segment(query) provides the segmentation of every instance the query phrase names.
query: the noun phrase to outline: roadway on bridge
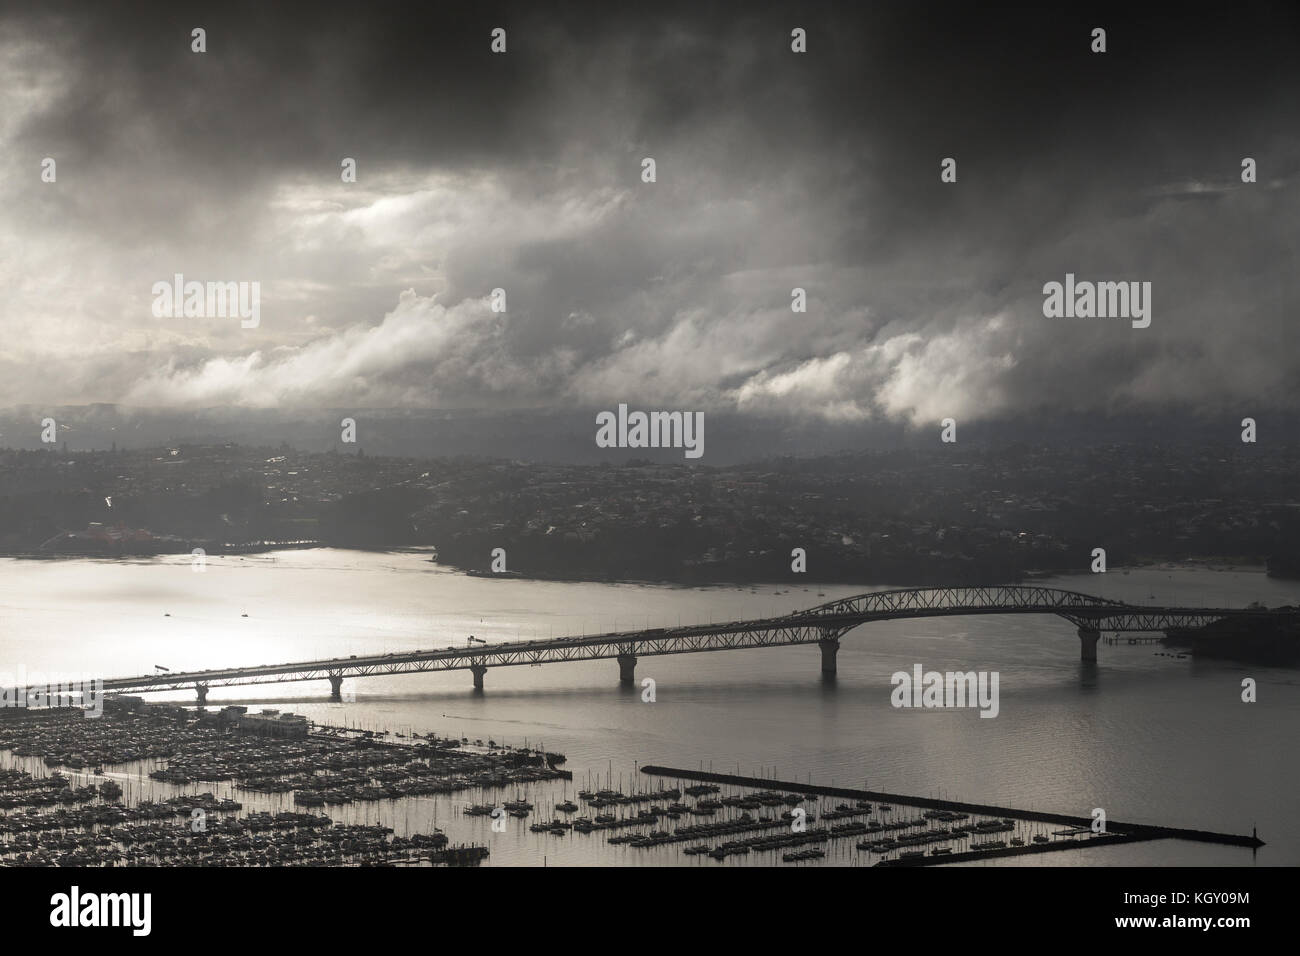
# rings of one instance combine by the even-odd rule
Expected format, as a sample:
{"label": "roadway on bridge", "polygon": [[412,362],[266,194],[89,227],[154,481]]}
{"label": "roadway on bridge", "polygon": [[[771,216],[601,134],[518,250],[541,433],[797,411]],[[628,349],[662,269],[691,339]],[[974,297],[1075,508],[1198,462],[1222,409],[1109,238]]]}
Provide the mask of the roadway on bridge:
{"label": "roadway on bridge", "polygon": [[943,616],[1013,614],[1052,614],[1072,622],[1077,628],[1083,660],[1096,660],[1096,644],[1101,632],[1164,632],[1174,628],[1194,628],[1224,618],[1296,619],[1294,609],[1144,607],[1057,588],[1012,585],[991,587],[895,589],[864,593],[779,617],[503,643],[464,646],[265,665],[150,674],[104,679],[105,692],[196,690],[202,703],[209,688],[300,681],[329,681],[336,699],[343,678],[462,669],[472,671],[476,687],[482,688],[484,674],[491,667],[618,659],[622,681],[631,682],[637,657],[818,643],[822,651],[822,673],[832,674],[841,636],[859,626],[874,621]]}

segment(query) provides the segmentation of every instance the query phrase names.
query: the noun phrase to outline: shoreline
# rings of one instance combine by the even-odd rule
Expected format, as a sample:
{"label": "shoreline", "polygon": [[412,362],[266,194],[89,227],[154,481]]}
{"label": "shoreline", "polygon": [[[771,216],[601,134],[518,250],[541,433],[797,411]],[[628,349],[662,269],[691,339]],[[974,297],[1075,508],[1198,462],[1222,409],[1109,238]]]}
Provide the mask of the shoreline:
{"label": "shoreline", "polygon": [[[499,580],[663,586],[689,588],[854,586],[861,582],[831,579],[810,579],[805,582],[787,579],[699,579],[615,577],[514,569],[498,574],[480,569],[430,560],[437,567],[466,577]],[[1138,571],[1209,571],[1217,573],[1257,574],[1277,580],[1300,580],[1268,574],[1267,565],[1234,558],[1205,557],[1153,561],[1109,568],[1106,573],[1126,575]],[[207,557],[237,557],[299,551],[355,552],[374,555],[403,554],[422,556],[436,554],[435,546],[405,546],[389,548],[365,548],[330,545],[318,542],[306,543],[287,542],[268,546],[233,547],[206,552]],[[19,561],[74,561],[78,560],[121,561],[163,558],[188,558],[193,549],[170,551],[109,553],[93,552],[0,552],[0,559]],[[945,581],[943,577],[919,585],[911,582],[883,580],[861,586],[882,588],[925,587],[992,586],[1093,575],[1086,571],[1027,569],[1013,580],[972,584],[966,581]]]}

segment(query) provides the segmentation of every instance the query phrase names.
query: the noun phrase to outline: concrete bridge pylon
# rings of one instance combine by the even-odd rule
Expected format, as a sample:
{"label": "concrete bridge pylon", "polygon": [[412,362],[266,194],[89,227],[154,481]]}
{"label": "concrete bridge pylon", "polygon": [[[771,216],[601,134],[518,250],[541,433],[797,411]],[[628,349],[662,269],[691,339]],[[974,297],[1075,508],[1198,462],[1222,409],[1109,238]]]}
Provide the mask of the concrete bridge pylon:
{"label": "concrete bridge pylon", "polygon": [[619,665],[620,677],[620,683],[624,685],[634,685],[635,681],[635,669],[637,661],[635,654],[628,652],[618,654],[617,660]]}
{"label": "concrete bridge pylon", "polygon": [[476,692],[482,692],[484,689],[484,677],[488,669],[486,665],[482,664],[472,664],[469,668],[473,676],[473,685]]}
{"label": "concrete bridge pylon", "polygon": [[840,640],[838,632],[823,630],[823,635],[818,643],[821,650],[822,662],[821,671],[823,675],[835,675],[837,671],[837,656],[840,645]]}
{"label": "concrete bridge pylon", "polygon": [[1100,636],[1100,630],[1093,628],[1080,627],[1077,632],[1080,640],[1082,661],[1097,662],[1097,647]]}

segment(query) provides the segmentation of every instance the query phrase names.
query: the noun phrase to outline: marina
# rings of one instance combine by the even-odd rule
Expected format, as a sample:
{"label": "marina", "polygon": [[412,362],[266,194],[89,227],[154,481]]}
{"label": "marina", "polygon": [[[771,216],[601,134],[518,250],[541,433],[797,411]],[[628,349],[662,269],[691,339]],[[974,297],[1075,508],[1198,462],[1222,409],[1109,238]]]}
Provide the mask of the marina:
{"label": "marina", "polygon": [[[108,786],[73,788],[60,773],[41,779],[10,769],[0,774],[0,806],[17,811],[0,814],[0,866],[300,866],[458,864],[475,862],[487,854],[486,847],[452,846],[443,832],[394,837],[388,827],[340,825],[324,814],[253,812],[241,817],[242,804],[205,793],[192,798],[175,797],[162,802],[144,801],[129,807],[112,800]],[[57,810],[42,809],[51,803],[60,804]]]}
{"label": "marina", "polygon": [[[491,819],[494,839],[500,835],[497,821],[513,817],[538,839],[601,840],[607,848],[640,851],[675,849],[683,857],[723,862],[754,857],[766,865],[808,863],[849,853],[853,865],[922,866],[1172,837],[1247,846],[1263,845],[1252,838],[1117,822],[1095,834],[1083,818],[1003,807],[656,766],[643,766],[626,792],[610,766],[603,785],[589,783],[571,800],[566,793],[572,775],[556,767],[563,755],[426,734],[396,735],[308,725],[292,740],[267,735],[269,728],[300,724],[275,710],[245,721],[242,707],[191,711],[171,705],[113,705],[102,718],[87,721],[76,709],[9,712],[0,720],[0,750],[29,765],[0,768],[0,865],[312,866],[469,864],[489,856],[489,846],[453,842],[440,827],[397,833],[391,824],[337,820],[315,807],[406,801],[465,793],[479,797],[460,804],[459,817]],[[152,789],[127,792],[116,777],[122,766],[148,758],[157,764],[136,777]],[[279,798],[294,808],[265,809],[257,802]],[[563,800],[545,794],[558,783]],[[152,787],[174,791],[158,798]],[[229,791],[197,790],[203,784]]]}
{"label": "marina", "polygon": [[924,826],[928,819],[963,819],[976,813],[994,818],[949,830],[920,830],[895,839],[857,845],[861,849],[887,853],[912,844],[966,839],[974,835],[1014,832],[1024,823],[1069,824],[1071,829],[1052,831],[1050,838],[1041,833],[1034,834],[1030,846],[1019,836],[1007,841],[998,839],[969,842],[966,853],[932,854],[928,860],[920,851],[903,851],[897,860],[881,861],[893,865],[960,862],[971,859],[1025,854],[1109,843],[1167,839],[1176,839],[1258,849],[1266,844],[1253,832],[1248,835],[1109,821],[1101,832],[1093,831],[1091,818],[1029,810],[870,791],[822,786],[646,765],[642,772],[659,776],[743,787],[779,787],[798,795],[851,798],[862,802],[873,800],[930,809],[920,820],[904,821],[903,829]]}
{"label": "marina", "polygon": [[[1290,863],[1297,845],[1294,819],[1251,790],[1235,791],[1216,813],[1186,814],[1177,795],[1200,784],[1202,750],[1214,749],[1228,774],[1241,775],[1282,745],[1287,722],[1213,692],[1212,684],[1240,682],[1236,672],[1215,663],[1173,664],[1143,648],[1120,646],[1098,675],[1078,667],[1069,641],[1042,640],[1039,620],[989,618],[963,620],[958,639],[952,621],[872,624],[868,639],[843,647],[835,685],[809,678],[804,651],[796,647],[728,655],[665,656],[639,669],[657,680],[660,702],[650,706],[619,685],[601,662],[532,669],[504,668],[481,696],[455,673],[380,677],[357,683],[355,701],[330,702],[327,688],[211,698],[206,719],[215,723],[225,706],[246,705],[250,741],[204,750],[173,731],[198,713],[189,694],[149,695],[156,721],[119,738],[85,720],[76,737],[45,732],[42,746],[11,739],[22,753],[0,746],[0,766],[43,777],[58,771],[74,788],[119,786],[123,806],[211,794],[243,804],[236,817],[261,812],[327,814],[336,824],[391,827],[395,838],[442,830],[453,844],[491,847],[485,866],[862,866],[921,851],[927,859],[979,852],[984,865],[1016,862],[1012,848],[1091,839],[1052,835],[1089,821],[1066,820],[973,837],[976,842],[1004,840],[1004,850],[973,851],[958,839],[860,850],[860,844],[966,825],[985,816],[887,831],[874,828],[926,813],[893,794],[955,795],[982,806],[1075,811],[1105,806],[1112,820],[1139,820],[1266,835],[1260,864]],[[10,624],[32,659],[70,672],[108,665],[107,647],[129,647],[133,660],[178,667],[219,664],[245,639],[244,661],[290,660],[304,656],[283,642],[294,626],[253,593],[239,593],[247,571],[233,572],[232,613],[251,607],[248,638],[217,637],[203,620],[184,622],[198,636],[159,653],[162,636],[114,635],[112,642],[82,643],[46,659],[39,621],[20,609],[21,590],[86,586],[104,574],[125,575],[139,588],[170,587],[174,570],[165,564],[81,568],[76,564],[43,565],[41,581],[24,565],[5,580],[18,607]],[[348,596],[353,579],[389,594],[401,612],[384,621],[387,634],[406,630],[409,614],[443,613],[391,594],[411,574],[442,606],[462,609],[442,627],[495,640],[516,638],[516,623],[497,629],[479,620],[465,577],[427,572],[417,556],[340,556],[295,551],[276,578],[296,616],[319,587],[309,575],[339,575],[330,594]],[[756,597],[747,590],[496,582],[492,594],[518,590],[519,622],[551,616],[561,634],[574,605],[605,609],[601,631],[627,620],[672,623],[676,618],[743,617]],[[915,641],[976,643],[1003,675],[1004,705],[997,721],[918,713],[902,720],[889,704],[889,673],[912,665]],[[867,777],[883,799],[813,794],[801,804],[811,842],[794,843],[794,830],[772,827],[678,840],[679,827],[780,816],[793,808],[753,802],[778,779],[862,788]],[[1165,603],[1238,603],[1257,590],[1259,578],[1186,571],[1182,577],[1136,572],[1104,581],[1131,602],[1157,592]],[[1230,845],[1183,840],[1094,843],[1080,863],[1247,865],[1255,858]],[[468,789],[454,789],[436,776],[378,756],[456,740],[458,760],[499,752],[497,773],[465,773]],[[382,636],[348,644],[374,611],[331,606],[328,620],[312,620],[335,655],[397,647]],[[751,787],[645,774],[641,765],[724,770],[763,782]],[[286,711],[308,718],[307,739],[270,736]],[[1293,694],[1282,673],[1259,675],[1271,708]],[[130,620],[144,633],[175,626],[143,606]],[[495,820],[490,811],[518,798],[534,805],[525,815]],[[1124,723],[1099,722],[1090,715],[1102,699],[1126,714]],[[532,752],[529,765],[506,767],[502,741]],[[776,597],[788,610],[818,596],[815,588]],[[720,843],[747,841],[751,852],[709,855]],[[782,854],[824,848],[821,859],[785,862]],[[266,750],[262,760],[234,759],[234,747]],[[823,600],[861,590],[827,585]],[[180,567],[174,574],[185,587],[201,578]],[[286,749],[308,746],[320,752],[294,760]],[[790,844],[771,851],[751,847],[768,838]],[[842,836],[831,829],[856,822],[868,828]],[[366,768],[400,779],[359,779]],[[959,660],[933,656],[934,666],[947,670]],[[11,713],[0,713],[0,735],[10,727]],[[463,812],[473,804],[490,808],[481,816]],[[267,722],[258,711],[271,708],[282,712]],[[198,779],[225,769],[230,779]],[[583,792],[609,804],[593,808]],[[327,557],[339,570],[315,567]],[[1158,679],[1165,694],[1147,692]]]}
{"label": "marina", "polygon": [[[0,774],[0,864],[19,865],[396,865],[477,862],[489,854],[486,846],[454,845],[441,830],[395,835],[392,827],[341,823],[324,814],[252,809],[242,800],[211,793],[175,794],[159,800],[143,797],[139,786],[125,803],[122,783],[104,775],[144,761],[162,762],[146,774],[152,785],[171,790],[208,782],[248,795],[290,795],[295,806],[315,807],[473,791],[499,791],[538,781],[567,779],[568,773],[554,768],[561,755],[497,746],[483,748],[432,735],[403,742],[371,732],[343,733],[337,728],[303,727],[300,739],[269,739],[260,732],[241,733],[230,720],[241,707],[214,713],[140,704],[87,720],[78,709],[4,711],[0,723],[0,750],[34,767],[79,770],[90,782],[76,782],[59,769],[38,777],[32,768],[6,767]],[[533,805],[520,799],[506,804],[513,813],[527,815]]]}

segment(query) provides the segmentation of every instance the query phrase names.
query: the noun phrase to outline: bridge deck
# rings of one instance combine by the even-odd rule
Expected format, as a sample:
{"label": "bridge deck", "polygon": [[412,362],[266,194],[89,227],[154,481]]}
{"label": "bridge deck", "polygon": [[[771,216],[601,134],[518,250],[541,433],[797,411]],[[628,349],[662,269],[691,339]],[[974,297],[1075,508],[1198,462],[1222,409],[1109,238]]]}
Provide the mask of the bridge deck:
{"label": "bridge deck", "polygon": [[967,588],[918,588],[871,592],[780,617],[494,644],[313,660],[279,664],[142,675],[104,679],[105,691],[153,691],[329,679],[336,685],[342,678],[461,669],[473,670],[480,685],[483,670],[492,667],[612,659],[634,663],[637,657],[819,643],[830,656],[830,672],[840,636],[862,624],[876,621],[959,615],[1050,614],[1062,617],[1086,633],[1161,632],[1173,628],[1193,628],[1228,617],[1296,618],[1295,610],[1153,607],[1137,606],[1067,590],[1028,586]]}

